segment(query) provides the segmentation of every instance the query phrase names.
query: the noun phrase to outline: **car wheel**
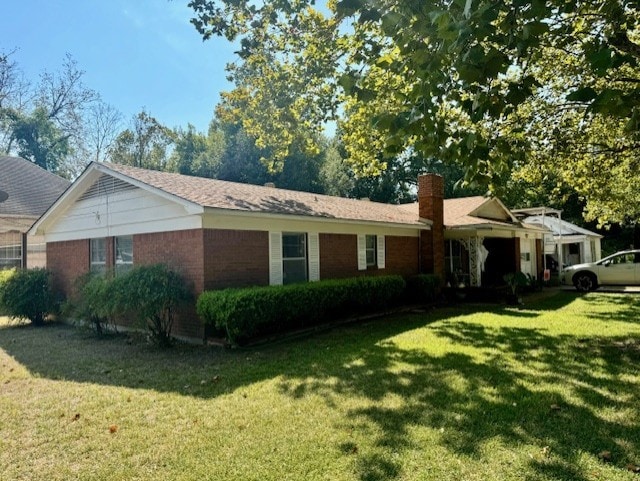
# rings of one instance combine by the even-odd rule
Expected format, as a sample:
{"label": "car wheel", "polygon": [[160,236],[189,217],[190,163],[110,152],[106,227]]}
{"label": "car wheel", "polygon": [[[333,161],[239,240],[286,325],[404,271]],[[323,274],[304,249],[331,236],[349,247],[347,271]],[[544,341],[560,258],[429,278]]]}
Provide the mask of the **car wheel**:
{"label": "car wheel", "polygon": [[579,292],[587,292],[591,291],[596,290],[598,286],[596,277],[593,274],[586,272],[575,274],[573,279],[574,285]]}

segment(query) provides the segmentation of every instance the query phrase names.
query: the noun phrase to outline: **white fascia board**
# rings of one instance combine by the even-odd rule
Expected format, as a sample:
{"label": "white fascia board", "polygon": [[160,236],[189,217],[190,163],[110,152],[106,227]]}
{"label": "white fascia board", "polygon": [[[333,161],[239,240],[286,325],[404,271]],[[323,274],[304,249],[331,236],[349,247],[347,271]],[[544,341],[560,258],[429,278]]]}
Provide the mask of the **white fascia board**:
{"label": "white fascia board", "polygon": [[[260,212],[252,212],[219,208],[205,207],[204,214],[205,218],[208,216],[235,217],[248,220],[252,218],[262,220],[269,220],[307,222],[317,224],[328,224],[326,223],[341,224],[347,226],[365,226],[370,227],[374,230],[377,228],[431,230],[433,222],[426,219],[420,219],[421,224],[411,224],[387,222],[368,221],[364,221],[311,216],[284,214],[279,214]],[[322,229],[315,229],[319,232],[323,232]]]}
{"label": "white fascia board", "polygon": [[570,235],[564,234],[566,235],[554,235],[553,238],[556,243],[565,244],[569,244],[574,243],[583,242],[588,239],[588,236],[581,234],[568,234]]}
{"label": "white fascia board", "polygon": [[183,206],[187,214],[202,214],[205,209],[201,206],[191,202],[114,171],[103,164],[92,162],[85,170],[49,208],[33,225],[28,232],[31,235],[44,235],[49,225],[54,222],[56,218],[77,201],[92,184],[99,178],[101,174],[106,174],[167,199],[179,204]]}
{"label": "white fascia board", "polygon": [[445,239],[447,236],[447,232],[456,233],[458,238],[462,235],[467,234],[473,237],[477,236],[484,237],[488,236],[481,234],[488,233],[494,237],[511,238],[521,237],[522,236],[517,234],[528,234],[535,239],[542,239],[544,232],[520,227],[494,226],[483,224],[478,225],[473,225],[454,227],[445,227]]}
{"label": "white fascia board", "polygon": [[509,215],[513,222],[519,223],[520,222],[510,210],[504,204],[499,198],[495,197],[492,199],[494,200],[503,208],[505,212]]}
{"label": "white fascia board", "polygon": [[43,235],[48,227],[54,220],[57,216],[61,214],[77,200],[95,181],[99,176],[95,169],[96,164],[92,162],[82,173],[65,191],[43,214],[33,225],[29,231],[29,235]]}

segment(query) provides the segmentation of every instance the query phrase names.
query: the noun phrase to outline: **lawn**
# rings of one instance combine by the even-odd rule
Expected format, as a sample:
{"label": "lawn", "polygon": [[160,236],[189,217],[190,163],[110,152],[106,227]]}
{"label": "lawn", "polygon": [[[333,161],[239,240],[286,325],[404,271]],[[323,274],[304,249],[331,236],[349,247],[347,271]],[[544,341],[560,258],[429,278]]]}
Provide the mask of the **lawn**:
{"label": "lawn", "polygon": [[163,352],[136,338],[122,336],[100,339],[81,329],[58,325],[37,329],[0,322],[0,480],[10,480],[424,480],[640,480],[630,469],[640,461],[640,297],[600,294],[578,296],[571,292],[559,292],[528,300],[524,308],[465,306],[395,316],[338,328],[309,337],[241,351],[183,345]]}

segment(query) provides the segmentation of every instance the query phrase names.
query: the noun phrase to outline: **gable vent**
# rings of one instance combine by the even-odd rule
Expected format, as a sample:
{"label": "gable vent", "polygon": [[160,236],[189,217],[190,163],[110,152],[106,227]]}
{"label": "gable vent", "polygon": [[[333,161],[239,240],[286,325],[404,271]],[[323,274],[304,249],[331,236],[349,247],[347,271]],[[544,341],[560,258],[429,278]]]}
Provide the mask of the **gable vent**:
{"label": "gable vent", "polygon": [[136,189],[137,187],[131,184],[115,178],[109,175],[103,174],[98,179],[78,200],[81,201],[100,197],[106,195],[112,195],[116,193]]}

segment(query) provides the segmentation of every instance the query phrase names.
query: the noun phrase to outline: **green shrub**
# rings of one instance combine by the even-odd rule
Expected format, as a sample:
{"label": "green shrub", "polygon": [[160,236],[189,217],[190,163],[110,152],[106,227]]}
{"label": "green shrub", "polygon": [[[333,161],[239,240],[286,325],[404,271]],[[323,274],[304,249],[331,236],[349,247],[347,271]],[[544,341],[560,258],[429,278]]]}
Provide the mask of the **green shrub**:
{"label": "green shrub", "polygon": [[0,292],[0,310],[10,317],[28,319],[35,325],[42,325],[47,315],[55,310],[54,299],[51,288],[50,275],[46,269],[31,269],[29,270],[17,270],[10,274],[3,274]]}
{"label": "green shrub", "polygon": [[110,299],[107,308],[108,312],[119,316],[132,315],[140,322],[144,323],[151,333],[153,339],[161,346],[167,346],[171,344],[171,333],[176,311],[180,306],[191,298],[191,291],[181,276],[163,264],[135,267],[125,275],[117,277],[110,281],[108,289]]}
{"label": "green shrub", "polygon": [[0,270],[0,315],[7,315],[6,309],[4,307],[3,301],[2,299],[4,286],[10,277],[11,278],[15,273],[17,269],[13,268],[11,269],[6,269]]}
{"label": "green shrub", "polygon": [[201,294],[197,302],[197,311],[203,321],[226,333],[227,339],[233,343],[241,344],[250,338],[313,326],[323,322],[332,317],[340,317],[374,311],[388,307],[401,299],[405,286],[405,281],[399,276],[363,277],[279,286],[270,286],[241,289],[228,289],[216,291],[207,291]]}
{"label": "green shrub", "polygon": [[421,274],[407,279],[407,293],[406,300],[411,303],[415,303],[424,304],[434,302],[437,298],[440,291],[441,281],[438,276],[431,274]]}
{"label": "green shrub", "polygon": [[64,308],[64,314],[84,321],[94,328],[96,332],[100,335],[104,333],[110,324],[115,328],[113,321],[114,317],[114,301],[112,282],[112,278],[94,273],[88,273],[76,279],[74,293],[66,302]]}

